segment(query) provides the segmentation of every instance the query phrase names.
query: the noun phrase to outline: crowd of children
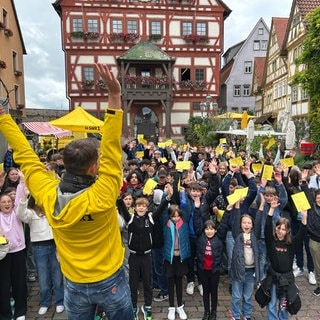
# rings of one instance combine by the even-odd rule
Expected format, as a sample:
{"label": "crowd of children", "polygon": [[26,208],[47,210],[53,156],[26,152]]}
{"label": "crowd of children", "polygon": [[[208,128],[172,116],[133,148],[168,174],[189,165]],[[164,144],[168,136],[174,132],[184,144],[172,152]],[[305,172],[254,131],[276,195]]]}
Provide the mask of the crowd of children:
{"label": "crowd of children", "polygon": [[[107,109],[103,139],[99,149],[97,141],[81,140],[70,144],[64,151],[62,157],[54,157],[60,164],[49,162],[43,153],[39,162],[24,139],[16,160],[22,165],[29,183],[31,196],[24,183],[24,176],[17,167],[9,167],[0,174],[0,236],[9,243],[9,252],[0,259],[0,319],[24,320],[27,310],[26,244],[24,226],[28,223],[30,240],[39,283],[40,295],[39,315],[44,315],[51,305],[53,293],[56,312],[63,312],[66,307],[69,319],[91,320],[96,312],[106,314],[109,319],[139,320],[138,294],[140,280],[143,286],[143,303],[141,310],[145,320],[152,320],[152,301],[168,301],[168,320],[187,319],[183,296],[183,284],[186,279],[186,293],[193,296],[196,285],[203,299],[204,311],[203,320],[217,320],[217,312],[219,279],[224,267],[230,279],[230,316],[232,320],[251,320],[255,288],[263,287],[269,295],[267,314],[269,320],[284,320],[299,311],[300,303],[295,277],[303,274],[301,255],[303,244],[309,249],[308,277],[310,284],[317,285],[313,293],[320,297],[320,193],[319,189],[320,163],[314,161],[313,168],[298,168],[292,161],[281,162],[280,147],[274,160],[269,152],[265,158],[260,153],[260,170],[255,166],[257,157],[246,157],[244,150],[228,150],[228,145],[222,144],[219,152],[212,148],[195,149],[188,145],[182,149],[171,146],[159,148],[152,140],[145,145],[134,139],[122,147],[127,157],[123,162],[123,180],[119,160],[121,151],[118,139],[121,130],[120,85],[108,68],[98,64],[97,68],[110,89],[109,102],[116,109]],[[0,127],[17,149],[19,145],[15,139],[18,129],[0,107],[0,116],[4,119]],[[78,234],[87,235],[92,242],[76,238]],[[75,293],[80,294],[83,301],[74,301]],[[5,164],[15,165],[14,159],[6,159]],[[295,258],[300,272],[294,272]],[[155,297],[152,292],[155,288],[161,290]],[[7,158],[17,150],[10,148]],[[12,298],[14,302],[14,314],[11,307]],[[64,171],[62,159],[67,167]]]}

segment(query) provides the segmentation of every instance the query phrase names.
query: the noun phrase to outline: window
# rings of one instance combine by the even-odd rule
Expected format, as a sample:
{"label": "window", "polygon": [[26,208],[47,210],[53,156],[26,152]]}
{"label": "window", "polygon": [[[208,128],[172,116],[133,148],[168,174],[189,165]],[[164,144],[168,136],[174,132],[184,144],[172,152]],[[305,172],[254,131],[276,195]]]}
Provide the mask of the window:
{"label": "window", "polygon": [[268,42],[268,40],[262,40],[261,43],[261,50],[267,50]]}
{"label": "window", "polygon": [[190,22],[183,22],[182,25],[182,34],[183,36],[192,34],[192,23]]}
{"label": "window", "polygon": [[245,61],[244,64],[244,73],[252,73],[252,62],[250,61]]}
{"label": "window", "polygon": [[243,96],[250,96],[250,85],[246,84],[247,85],[243,85]]}
{"label": "window", "polygon": [[298,56],[298,50],[296,47],[293,51],[293,61],[294,63],[297,58]]}
{"label": "window", "polygon": [[205,69],[195,69],[195,81],[201,81],[205,79]]}
{"label": "window", "polygon": [[240,96],[241,94],[241,86],[239,85],[234,85],[234,91],[233,95],[236,96]]}
{"label": "window", "polygon": [[162,29],[161,22],[159,21],[151,21],[151,34],[154,35],[161,35],[162,33]]}
{"label": "window", "polygon": [[190,68],[181,68],[180,71],[180,81],[186,81],[191,80],[190,77]]}
{"label": "window", "polygon": [[119,33],[123,32],[123,28],[122,21],[120,20],[113,20],[112,23],[112,32],[115,33]]}
{"label": "window", "polygon": [[14,94],[15,104],[16,106],[19,105],[19,88],[16,84],[14,87]]}
{"label": "window", "polygon": [[2,21],[6,27],[8,24],[8,14],[6,10],[4,9],[3,8],[2,15]]}
{"label": "window", "polygon": [[264,33],[264,29],[263,28],[259,28],[258,30],[258,34],[261,35],[265,34]]}
{"label": "window", "polygon": [[207,34],[207,27],[206,23],[198,22],[200,23],[196,23],[196,34],[202,36],[208,35]]}
{"label": "window", "polygon": [[308,98],[308,94],[307,89],[303,89],[302,87],[301,94],[301,99],[303,100],[307,100]]}
{"label": "window", "polygon": [[253,46],[253,50],[256,50],[254,51],[259,50],[260,50],[260,41],[256,40],[255,39]]}
{"label": "window", "polygon": [[144,77],[150,77],[151,75],[151,73],[149,69],[145,69],[141,70],[141,76]]}
{"label": "window", "polygon": [[72,32],[77,32],[81,31],[79,32],[83,31],[83,26],[82,19],[75,18],[73,19],[72,20]]}
{"label": "window", "polygon": [[291,92],[292,102],[296,102],[298,99],[298,92],[297,87],[295,84],[293,87],[292,85]]}
{"label": "window", "polygon": [[88,19],[88,32],[98,32],[98,20],[96,19]]}
{"label": "window", "polygon": [[137,21],[135,20],[128,20],[127,25],[127,32],[130,33],[138,33],[137,25]]}
{"label": "window", "polygon": [[93,81],[94,79],[94,68],[92,67],[83,67],[83,80],[86,81]]}
{"label": "window", "polygon": [[271,67],[271,71],[274,72],[277,70],[277,60],[276,59],[272,62]]}
{"label": "window", "polygon": [[275,84],[274,89],[274,98],[277,99],[278,97],[278,84]]}

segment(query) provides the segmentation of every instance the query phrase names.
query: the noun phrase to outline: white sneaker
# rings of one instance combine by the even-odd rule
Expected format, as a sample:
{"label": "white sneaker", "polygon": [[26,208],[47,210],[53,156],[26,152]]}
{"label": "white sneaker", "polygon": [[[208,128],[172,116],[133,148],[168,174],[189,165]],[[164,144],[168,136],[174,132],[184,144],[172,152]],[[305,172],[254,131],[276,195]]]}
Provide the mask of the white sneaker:
{"label": "white sneaker", "polygon": [[43,315],[46,314],[46,313],[48,309],[48,307],[40,307],[39,311],[38,312],[39,315]]}
{"label": "white sneaker", "polygon": [[187,285],[186,292],[187,294],[192,295],[194,294],[194,282],[189,282]]}
{"label": "white sneaker", "polygon": [[168,320],[175,320],[175,307],[169,307],[168,310],[169,310],[168,315]]}
{"label": "white sneaker", "polygon": [[312,285],[316,285],[317,283],[316,281],[314,272],[310,271],[312,272],[309,272],[308,277],[309,283]]}
{"label": "white sneaker", "polygon": [[298,269],[298,267],[295,260],[294,260],[292,268],[294,272],[296,269]]}
{"label": "white sneaker", "polygon": [[58,313],[62,313],[64,310],[65,309],[63,305],[57,305],[56,308],[56,312]]}
{"label": "white sneaker", "polygon": [[294,277],[298,277],[303,275],[305,273],[299,268],[297,269],[293,272],[294,276]]}
{"label": "white sneaker", "polygon": [[203,287],[201,283],[199,286],[198,284],[198,289],[201,296],[203,296]]}
{"label": "white sneaker", "polygon": [[180,319],[182,320],[186,320],[187,318],[187,316],[184,310],[184,305],[183,305],[179,307],[177,307],[177,312],[179,316]]}

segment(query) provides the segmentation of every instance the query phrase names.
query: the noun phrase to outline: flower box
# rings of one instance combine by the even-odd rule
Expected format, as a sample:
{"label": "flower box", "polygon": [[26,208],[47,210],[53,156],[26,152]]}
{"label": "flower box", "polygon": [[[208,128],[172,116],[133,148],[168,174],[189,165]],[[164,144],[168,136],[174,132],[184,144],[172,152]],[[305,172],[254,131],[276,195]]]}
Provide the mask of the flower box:
{"label": "flower box", "polygon": [[98,80],[96,84],[99,89],[102,90],[106,90],[107,88],[106,84],[102,81],[104,80]]}
{"label": "flower box", "polygon": [[140,38],[140,35],[136,33],[111,33],[109,37],[112,42],[133,42]]}
{"label": "flower box", "polygon": [[99,39],[100,34],[97,32],[84,32],[84,39],[89,40],[95,40]]}
{"label": "flower box", "polygon": [[207,82],[203,80],[201,81],[194,81],[194,82],[190,80],[185,80],[187,81],[181,81],[179,84],[180,89],[193,90],[203,90],[207,88]]}
{"label": "flower box", "polygon": [[0,68],[5,69],[6,69],[6,63],[2,60],[0,60]]}
{"label": "flower box", "polygon": [[193,44],[198,43],[208,43],[209,41],[208,36],[204,35],[190,34],[188,35],[186,35],[182,38],[187,42],[192,42]]}
{"label": "flower box", "polygon": [[13,33],[11,29],[5,28],[4,30],[4,34],[8,37],[12,37],[13,35]]}
{"label": "flower box", "polygon": [[158,34],[152,34],[150,35],[149,36],[149,41],[157,41],[162,39],[162,35]]}
{"label": "flower box", "polygon": [[71,36],[76,39],[83,39],[84,37],[84,32],[82,31],[73,31],[75,32],[71,32]]}
{"label": "flower box", "polygon": [[3,29],[7,28],[6,27],[6,25],[2,22],[0,22],[0,30]]}
{"label": "flower box", "polygon": [[15,70],[14,73],[14,75],[18,77],[22,76],[22,72],[17,70]]}
{"label": "flower box", "polygon": [[84,80],[82,83],[82,89],[87,90],[92,89],[94,85],[94,80]]}

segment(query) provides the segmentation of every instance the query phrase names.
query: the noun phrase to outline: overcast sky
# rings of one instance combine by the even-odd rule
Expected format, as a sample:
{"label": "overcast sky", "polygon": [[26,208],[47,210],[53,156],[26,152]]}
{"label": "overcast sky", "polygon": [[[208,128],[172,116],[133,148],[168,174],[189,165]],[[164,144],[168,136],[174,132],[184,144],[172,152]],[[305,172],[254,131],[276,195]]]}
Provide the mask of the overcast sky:
{"label": "overcast sky", "polygon": [[[60,30],[60,20],[52,5],[53,0],[14,0],[27,53],[24,57],[24,69],[26,101],[27,108],[62,109],[68,109],[68,100],[66,100],[64,55],[62,50]],[[262,17],[270,28],[272,17],[289,17],[291,7],[293,0],[224,0],[224,3],[233,11],[225,22],[225,51],[231,46],[245,39],[254,27],[258,20]]]}

